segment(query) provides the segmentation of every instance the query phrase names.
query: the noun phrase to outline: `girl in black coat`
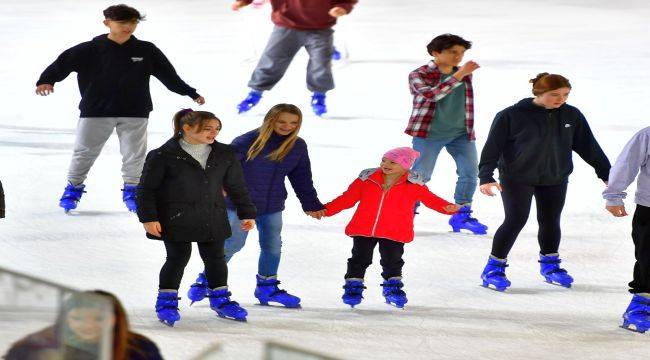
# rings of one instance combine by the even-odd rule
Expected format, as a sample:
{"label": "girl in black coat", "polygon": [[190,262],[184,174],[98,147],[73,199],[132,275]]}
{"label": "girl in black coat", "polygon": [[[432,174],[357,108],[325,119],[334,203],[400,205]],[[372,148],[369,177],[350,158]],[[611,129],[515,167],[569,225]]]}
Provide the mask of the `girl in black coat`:
{"label": "girl in black coat", "polygon": [[[578,109],[565,103],[571,89],[569,81],[562,75],[543,73],[532,79],[534,98],[524,99],[498,113],[494,121],[482,152],[479,167],[480,190],[484,195],[494,196],[493,188],[500,190],[505,212],[505,220],[494,235],[491,255],[482,274],[483,286],[492,286],[501,292],[511,285],[505,274],[506,258],[516,239],[528,219],[533,195],[536,200],[539,227],[538,240],[540,247],[540,272],[546,281],[569,288],[574,279],[559,265],[561,261],[558,252],[560,241],[560,219],[566,196],[568,178],[573,169],[572,158],[573,151],[595,169],[596,174],[602,181],[607,182],[610,167],[610,163],[594,137],[585,118]],[[493,178],[493,172],[498,166],[500,183]]]}
{"label": "girl in black coat", "polygon": [[227,266],[224,256],[224,240],[231,235],[223,194],[224,189],[235,205],[242,229],[247,231],[253,228],[256,210],[249,196],[240,164],[230,146],[216,142],[215,138],[221,127],[221,122],[213,113],[186,109],[178,112],[174,118],[175,131],[176,135],[162,146],[148,154],[138,189],[137,201],[139,221],[144,225],[148,238],[163,240],[167,251],[167,259],[161,270],[156,310],[160,321],[171,326],[180,319],[177,293],[185,267],[190,258],[192,242],[196,242],[203,261],[210,290],[209,294],[211,307],[219,316],[244,321],[248,313],[235,302],[230,301],[227,286]]}

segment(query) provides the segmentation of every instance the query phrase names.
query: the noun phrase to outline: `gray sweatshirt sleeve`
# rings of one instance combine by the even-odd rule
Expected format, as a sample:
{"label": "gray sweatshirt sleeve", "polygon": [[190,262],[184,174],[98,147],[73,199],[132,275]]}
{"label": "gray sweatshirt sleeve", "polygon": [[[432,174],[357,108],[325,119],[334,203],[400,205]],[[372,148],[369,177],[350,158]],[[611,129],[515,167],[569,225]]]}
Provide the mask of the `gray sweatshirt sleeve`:
{"label": "gray sweatshirt sleeve", "polygon": [[611,206],[617,206],[624,205],[623,199],[627,196],[625,191],[630,184],[634,181],[641,167],[645,166],[650,153],[650,127],[642,130],[635,134],[629,142],[627,143],[611,169],[607,188],[603,192],[603,198],[606,199],[606,205]]}

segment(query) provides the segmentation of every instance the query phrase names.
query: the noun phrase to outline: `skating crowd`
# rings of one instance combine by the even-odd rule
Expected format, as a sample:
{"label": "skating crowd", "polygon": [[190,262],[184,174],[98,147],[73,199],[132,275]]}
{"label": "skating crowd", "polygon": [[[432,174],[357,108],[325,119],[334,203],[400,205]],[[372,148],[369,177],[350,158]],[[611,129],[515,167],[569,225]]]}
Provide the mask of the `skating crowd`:
{"label": "skating crowd", "polygon": [[[404,133],[412,136],[412,147],[392,148],[376,159],[380,165],[363,170],[341,195],[323,204],[314,189],[307,143],[298,136],[303,122],[303,112],[293,104],[276,104],[267,112],[260,126],[235,138],[229,146],[215,141],[223,123],[214,113],[186,108],[173,115],[174,135],[160,147],[146,154],[147,122],[152,107],[148,83],[152,74],[170,90],[203,105],[206,100],[180,78],[169,60],[155,45],[132,36],[143,15],[128,5],[112,5],[103,12],[109,32],[64,51],[39,77],[36,93],[50,95],[54,84],[76,71],[82,97],[74,151],[60,205],[67,213],[76,209],[85,190],[84,180],[110,134],[116,129],[123,158],[123,200],[128,210],[136,213],[149,238],[162,241],[168,254],[160,272],[155,310],[159,320],[171,327],[181,319],[178,307],[180,281],[191,254],[192,243],[197,243],[204,268],[187,293],[192,303],[206,299],[219,317],[245,322],[248,312],[232,298],[227,286],[228,262],[245,244],[249,230],[258,226],[260,250],[255,296],[263,306],[272,302],[288,308],[301,307],[301,298],[280,288],[278,276],[282,244],[281,235],[288,179],[306,214],[318,220],[357,206],[344,232],[354,240],[344,280],[342,302],[354,308],[363,301],[365,271],[371,263],[375,246],[379,246],[383,294],[388,304],[401,308],[408,302],[402,278],[404,245],[414,240],[413,222],[421,204],[449,217],[448,223],[454,232],[468,231],[479,236],[489,229],[472,215],[472,201],[477,187],[486,196],[501,195],[506,217],[493,236],[491,252],[480,278],[482,286],[503,292],[512,285],[506,275],[507,257],[528,218],[534,196],[537,210],[540,274],[546,282],[570,289],[574,280],[562,266],[559,251],[561,235],[560,221],[572,169],[572,152],[576,152],[593,170],[605,186],[606,209],[615,217],[627,216],[624,201],[626,188],[638,177],[632,233],[636,259],[630,291],[634,296],[623,314],[623,328],[645,333],[650,325],[650,128],[641,129],[626,145],[613,167],[597,142],[582,112],[566,102],[572,87],[566,76],[542,72],[530,80],[533,96],[521,100],[497,113],[479,157],[475,142],[472,74],[481,67],[474,61],[461,62],[473,43],[453,34],[436,35],[425,48],[432,60],[412,71],[407,78],[414,105]],[[241,114],[258,105],[263,95],[279,82],[297,52],[303,47],[308,51],[307,84],[315,116],[327,114],[326,93],[334,88],[331,63],[341,56],[333,47],[333,27],[339,17],[349,14],[357,0],[273,0],[272,9],[273,32],[248,84],[250,91],[237,108]],[[453,202],[439,198],[426,187],[442,148],[454,158],[458,177]],[[238,0],[231,5],[236,12],[254,0]]]}

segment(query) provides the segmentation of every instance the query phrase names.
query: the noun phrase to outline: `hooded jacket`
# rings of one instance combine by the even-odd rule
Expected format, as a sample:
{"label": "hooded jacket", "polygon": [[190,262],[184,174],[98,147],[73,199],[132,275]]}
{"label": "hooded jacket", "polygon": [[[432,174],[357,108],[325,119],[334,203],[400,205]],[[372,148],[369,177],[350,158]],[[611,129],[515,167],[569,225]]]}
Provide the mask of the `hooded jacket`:
{"label": "hooded jacket", "polygon": [[82,117],[148,117],[153,108],[149,87],[149,80],[152,75],[161,81],[170,91],[196,99],[200,96],[195,89],[186,84],[178,75],[172,65],[162,52],[152,43],[139,40],[133,36],[123,44],[119,44],[109,39],[107,33],[96,37],[91,41],[79,44],[63,52],[41,75],[36,85],[47,84],[54,84],[64,79],[72,72],[77,72],[78,85],[82,99],[79,105]]}
{"label": "hooded jacket", "polygon": [[493,176],[494,169],[498,167],[500,180],[535,186],[559,185],[567,181],[569,176],[573,170],[572,155],[573,150],[586,162],[595,169],[596,175],[604,181],[608,181],[610,162],[594,137],[584,116],[576,107],[565,104],[556,109],[548,110],[533,103],[533,98],[526,98],[498,113],[494,120],[482,152],[479,167],[480,184],[496,182]]}
{"label": "hooded jacket", "polygon": [[326,216],[332,216],[344,210],[352,207],[359,201],[359,205],[345,231],[346,235],[353,237],[358,236],[382,238],[404,243],[412,242],[414,236],[413,223],[415,203],[420,200],[427,207],[444,214],[452,214],[444,210],[444,207],[452,204],[432,193],[427,187],[419,176],[413,173],[406,173],[395,182],[392,187],[385,191],[382,186],[384,182],[381,169],[368,169],[361,172],[359,176],[343,194],[325,205],[326,209]]}

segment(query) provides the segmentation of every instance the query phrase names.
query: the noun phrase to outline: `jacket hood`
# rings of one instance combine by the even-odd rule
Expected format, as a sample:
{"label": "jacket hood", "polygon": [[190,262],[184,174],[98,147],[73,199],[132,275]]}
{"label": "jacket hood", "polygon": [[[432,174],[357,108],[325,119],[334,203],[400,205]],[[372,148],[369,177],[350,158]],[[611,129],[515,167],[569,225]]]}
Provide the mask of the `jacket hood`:
{"label": "jacket hood", "polygon": [[567,106],[566,103],[560,106],[559,108],[555,109],[547,109],[541,106],[535,104],[533,101],[534,98],[524,98],[515,104],[513,107],[519,109],[527,111],[531,111],[535,112],[546,113],[546,112],[559,110]]}
{"label": "jacket hood", "polygon": [[[359,175],[360,179],[365,181],[371,178],[384,181],[381,175],[381,169],[377,168],[372,168],[361,171]],[[425,183],[422,177],[418,174],[414,172],[410,171],[408,173],[403,175],[400,179],[405,178],[408,182],[419,185],[424,185]]]}
{"label": "jacket hood", "polygon": [[107,43],[119,46],[129,45],[137,41],[137,39],[133,34],[125,43],[121,44],[118,44],[112,40],[108,39],[108,34],[103,34],[101,35],[96,36],[91,40],[94,42],[103,43]]}

